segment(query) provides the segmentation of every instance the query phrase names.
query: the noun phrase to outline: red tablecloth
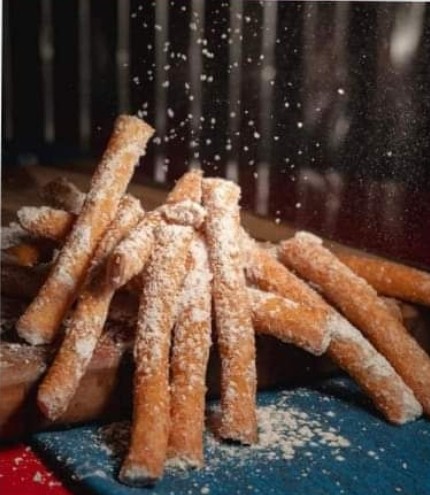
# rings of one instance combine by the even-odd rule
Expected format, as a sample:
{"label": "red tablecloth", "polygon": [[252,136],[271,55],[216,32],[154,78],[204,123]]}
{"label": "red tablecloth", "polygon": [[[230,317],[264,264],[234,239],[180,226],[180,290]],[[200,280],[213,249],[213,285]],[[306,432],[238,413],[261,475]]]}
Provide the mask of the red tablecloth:
{"label": "red tablecloth", "polygon": [[47,467],[30,448],[22,444],[11,447],[1,447],[0,454],[0,493],[3,495],[71,495],[71,492],[65,488],[61,482]]}

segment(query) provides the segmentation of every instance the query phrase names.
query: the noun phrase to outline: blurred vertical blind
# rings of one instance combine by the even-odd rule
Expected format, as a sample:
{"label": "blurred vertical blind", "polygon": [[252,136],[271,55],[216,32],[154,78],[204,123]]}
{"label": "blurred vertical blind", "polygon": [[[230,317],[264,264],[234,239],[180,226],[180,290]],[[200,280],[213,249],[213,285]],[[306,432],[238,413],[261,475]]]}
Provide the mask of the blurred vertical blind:
{"label": "blurred vertical blind", "polygon": [[430,222],[430,7],[421,3],[302,2],[227,0],[67,0],[4,0],[2,158],[5,165],[35,161],[43,163],[69,162],[100,155],[116,115],[124,111],[141,115],[156,127],[158,133],[141,173],[159,182],[172,182],[191,166],[203,168],[207,174],[226,176],[242,184],[244,204],[260,214],[290,220],[305,228],[311,228],[338,239],[374,248],[389,244],[397,246],[394,254],[430,264]]}

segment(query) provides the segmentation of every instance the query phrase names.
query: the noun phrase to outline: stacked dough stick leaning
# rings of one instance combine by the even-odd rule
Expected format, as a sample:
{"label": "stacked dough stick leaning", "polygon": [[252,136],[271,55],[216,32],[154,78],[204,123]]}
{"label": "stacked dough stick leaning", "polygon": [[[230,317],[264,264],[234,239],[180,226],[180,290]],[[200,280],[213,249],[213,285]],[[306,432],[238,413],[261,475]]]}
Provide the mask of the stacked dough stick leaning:
{"label": "stacked dough stick leaning", "polygon": [[396,263],[388,261],[366,257],[343,253],[336,256],[358,276],[364,279],[378,292],[394,298],[405,299],[412,302],[425,305],[430,306],[430,274]]}
{"label": "stacked dough stick leaning", "polygon": [[207,250],[203,236],[199,233],[195,235],[191,243],[189,257],[190,268],[185,278],[179,302],[177,322],[174,331],[174,339],[171,363],[171,424],[168,447],[168,455],[172,458],[197,467],[203,465],[203,438],[206,383],[206,372],[211,341],[211,284],[212,276],[209,266]]}
{"label": "stacked dough stick leaning", "polygon": [[239,209],[238,205],[240,190],[235,184],[219,179],[205,179],[203,186],[203,200],[208,212],[206,223],[206,234],[212,271],[214,276],[213,285],[214,303],[218,346],[221,359],[221,413],[219,433],[223,438],[252,444],[257,438],[257,430],[255,404],[256,382],[255,357],[255,347],[249,300],[246,288],[241,250],[239,242],[240,224]]}
{"label": "stacked dough stick leaning", "polygon": [[[87,367],[96,343],[102,332],[113,294],[133,280],[132,290],[139,291],[140,298],[134,354],[136,363],[131,444],[120,473],[122,482],[134,485],[152,484],[162,476],[167,457],[177,458],[191,466],[200,466],[203,461],[203,445],[205,382],[211,334],[211,308],[213,300],[216,340],[222,363],[220,437],[248,444],[257,440],[255,401],[256,386],[254,333],[268,334],[318,355],[326,352],[355,379],[387,419],[395,423],[403,423],[421,415],[422,409],[419,400],[426,408],[426,394],[417,385],[425,382],[427,357],[410,344],[414,356],[419,355],[425,372],[415,381],[395,364],[394,358],[375,341],[375,347],[354,327],[305,282],[294,275],[268,251],[264,250],[242,231],[239,219],[239,187],[223,179],[202,179],[201,173],[193,170],[182,177],[168,196],[165,205],[144,214],[136,199],[124,195],[125,185],[110,220],[100,235],[67,302],[77,297],[77,303],[66,327],[66,332],[56,357],[40,386],[38,398],[41,409],[49,418],[57,418],[66,409]],[[71,193],[66,202],[56,204],[55,198],[50,198],[51,205],[73,210],[68,212],[50,208],[20,210],[19,219],[24,228],[36,235],[47,237],[63,244],[60,254],[70,249],[71,240],[89,217],[85,211],[94,207],[94,192],[90,191],[87,198],[70,186]],[[310,269],[293,248],[296,239],[283,244],[279,252],[281,260],[320,286],[326,295],[361,329],[362,322],[331,291],[329,283]],[[21,333],[33,343],[37,341],[27,325],[21,325]],[[50,333],[41,332],[43,340],[49,340],[56,333],[51,329]],[[309,249],[306,258],[321,258]],[[54,268],[44,285],[59,271]],[[381,301],[386,322],[387,305]],[[30,314],[39,306],[34,302],[30,307]],[[90,219],[98,218],[95,209]],[[21,321],[28,323],[27,312]],[[67,184],[61,181],[60,186],[67,189]]]}
{"label": "stacked dough stick leaning", "polygon": [[17,331],[22,338],[33,344],[43,344],[53,340],[66,313],[74,301],[83,282],[94,251],[105,231],[114,218],[120,201],[130,180],[139,157],[145,152],[146,145],[153,132],[152,128],[135,117],[121,116],[116,120],[114,130],[102,159],[92,179],[90,190],[75,223],[61,250],[49,276],[36,297],[17,323]]}
{"label": "stacked dough stick leaning", "polygon": [[410,388],[428,416],[430,412],[430,360],[427,354],[409,334],[398,319],[394,317],[372,287],[366,281],[355,274],[334,255],[327,249],[323,247],[320,238],[307,233],[299,233],[292,239],[281,243],[279,254],[281,260],[299,272],[302,276],[318,285],[328,299],[338,306],[348,319],[358,327],[379,351],[384,355],[404,381]]}
{"label": "stacked dough stick leaning", "polygon": [[[91,264],[91,273],[87,287],[80,296],[75,310],[66,327],[65,337],[53,363],[39,387],[38,400],[39,406],[50,419],[56,419],[66,410],[87,368],[106,321],[109,307],[116,290],[124,285],[141,272],[152,251],[155,226],[164,224],[164,218],[160,211],[150,212],[145,216],[133,197],[125,196],[116,217],[98,246]],[[176,219],[182,215],[184,223],[200,224],[203,218],[202,209],[187,200],[182,203],[172,204],[163,209],[164,217]],[[130,265],[134,259],[138,261],[129,269],[124,271],[122,282],[118,284],[117,277],[111,278],[105,275],[112,257],[115,261],[119,251],[127,253],[126,259]],[[136,234],[144,232],[144,242],[137,245],[139,252],[134,255],[127,248]],[[184,177],[184,182],[191,182],[191,178]],[[179,198],[178,190],[174,189],[173,193]],[[143,215],[143,221],[137,223]],[[125,247],[125,251],[120,251]]]}
{"label": "stacked dough stick leaning", "polygon": [[[254,241],[244,237],[244,248],[246,252],[246,272],[248,280],[261,288],[275,293],[283,297],[291,299],[304,308],[308,307],[315,312],[315,317],[321,313],[325,314],[327,328],[330,333],[330,340],[327,350],[330,357],[343,369],[352,376],[372,400],[374,404],[390,422],[401,424],[414,419],[422,413],[422,408],[412,392],[387,359],[381,354],[364,338],[362,334],[322,298],[317,292],[287,269],[268,252],[258,247]],[[276,329],[272,326],[267,333],[278,336]],[[280,255],[283,261],[283,246],[282,244]]]}
{"label": "stacked dough stick leaning", "polygon": [[103,329],[113,294],[106,286],[103,277],[103,272],[106,259],[110,252],[119,240],[136,224],[143,214],[139,201],[129,196],[124,196],[121,201],[116,216],[108,228],[104,236],[98,245],[91,263],[92,276],[90,276],[86,287],[79,297],[75,310],[66,325],[64,338],[53,362],[39,387],[38,396],[38,405],[48,418],[55,419],[65,412],[78,387],[79,383],[87,368]]}
{"label": "stacked dough stick leaning", "polygon": [[155,248],[145,274],[145,282],[140,302],[136,338],[134,348],[135,366],[132,431],[129,450],[120,473],[120,479],[130,485],[152,484],[161,477],[167,452],[170,424],[169,359],[171,329],[174,324],[180,289],[185,276],[188,248],[193,235],[193,228],[176,225],[160,225],[154,231]]}

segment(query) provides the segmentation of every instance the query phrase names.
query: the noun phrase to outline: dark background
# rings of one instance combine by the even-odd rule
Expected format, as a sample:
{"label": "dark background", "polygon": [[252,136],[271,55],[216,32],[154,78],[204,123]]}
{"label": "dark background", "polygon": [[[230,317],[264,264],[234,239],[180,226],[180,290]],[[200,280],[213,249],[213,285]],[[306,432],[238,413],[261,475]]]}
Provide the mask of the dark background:
{"label": "dark background", "polygon": [[187,1],[105,0],[8,0],[4,1],[2,159],[4,171],[25,163],[62,164],[93,163],[102,151],[116,116],[121,112],[138,113],[157,128],[157,134],[144,165],[139,169],[137,180],[171,183],[191,166],[201,166],[208,175],[222,175],[238,181],[243,188],[243,205],[259,214],[319,232],[324,236],[421,265],[430,266],[430,6],[422,3],[306,2],[275,2],[200,0]]}

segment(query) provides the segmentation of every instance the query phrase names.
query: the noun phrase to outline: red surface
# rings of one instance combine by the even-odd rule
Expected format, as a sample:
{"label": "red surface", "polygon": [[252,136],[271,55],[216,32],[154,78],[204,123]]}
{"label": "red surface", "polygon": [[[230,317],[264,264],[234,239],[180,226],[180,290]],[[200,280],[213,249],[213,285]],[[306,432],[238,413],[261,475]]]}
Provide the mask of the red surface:
{"label": "red surface", "polygon": [[71,495],[71,492],[64,487],[59,479],[50,471],[30,448],[22,444],[11,447],[2,447],[0,451],[0,494],[5,495]]}

